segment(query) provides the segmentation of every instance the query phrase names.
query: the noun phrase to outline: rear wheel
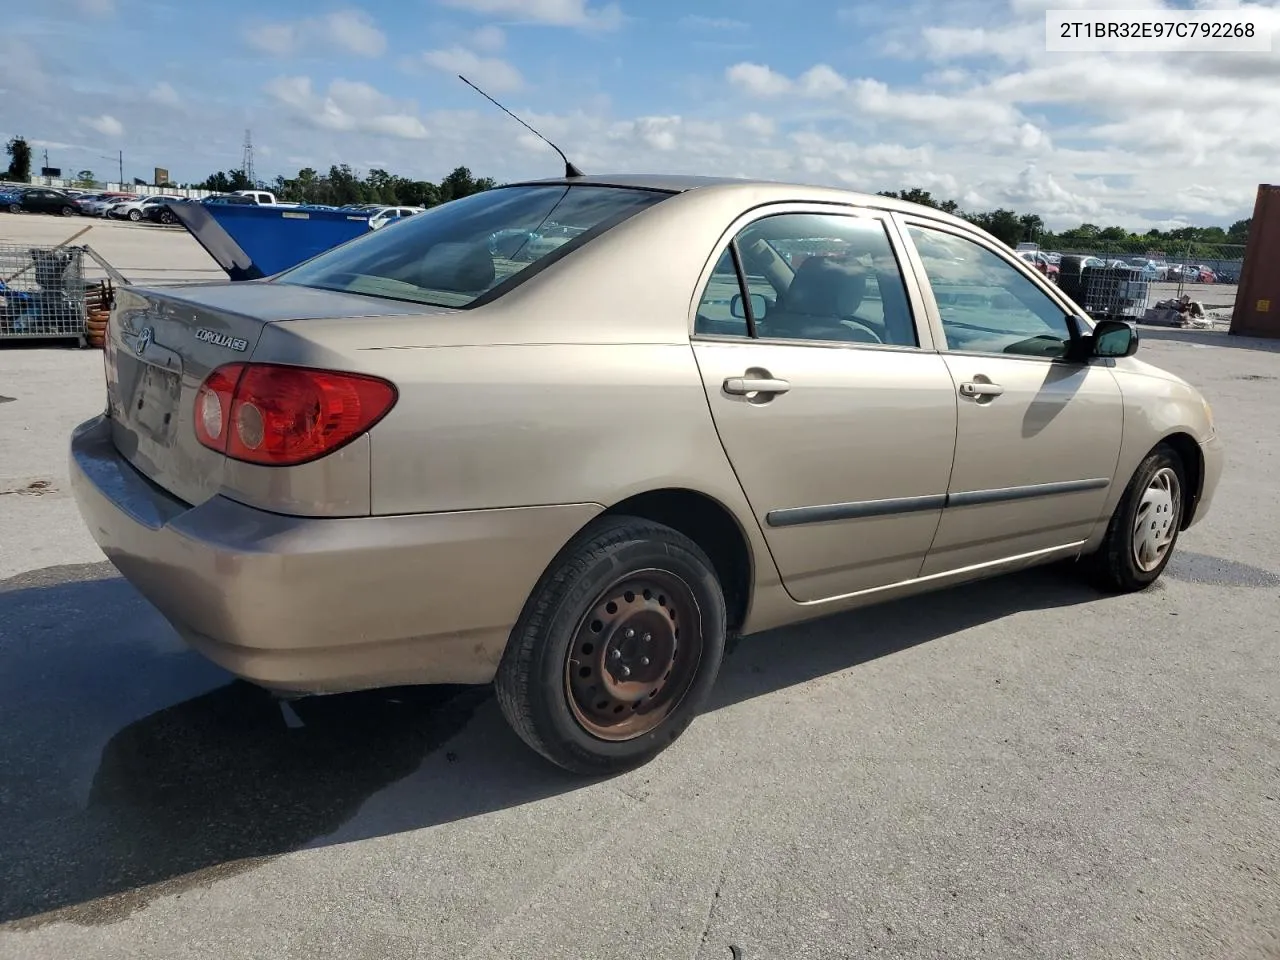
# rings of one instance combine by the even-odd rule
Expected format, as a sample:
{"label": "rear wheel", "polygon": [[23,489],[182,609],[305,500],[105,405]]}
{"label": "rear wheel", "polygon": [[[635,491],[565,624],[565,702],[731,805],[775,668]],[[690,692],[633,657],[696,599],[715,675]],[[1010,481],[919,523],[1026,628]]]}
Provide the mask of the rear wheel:
{"label": "rear wheel", "polygon": [[612,773],[641,765],[660,753],[688,727],[703,705],[715,681],[724,651],[727,615],[722,591],[709,559],[693,541],[669,527],[638,518],[611,517],[593,524],[562,552],[530,598],[508,644],[495,681],[499,704],[509,723],[528,745],[558,766],[582,775]]}
{"label": "rear wheel", "polygon": [[66,205],[62,207],[60,212],[63,217],[70,217],[76,214],[75,208],[69,205]]}
{"label": "rear wheel", "polygon": [[1100,588],[1113,592],[1132,592],[1144,589],[1160,577],[1172,556],[1182,522],[1185,492],[1185,468],[1176,452],[1162,443],[1146,457],[1135,473],[1113,515],[1099,550],[1083,560],[1091,578]]}
{"label": "rear wheel", "polygon": [[136,209],[128,211],[128,219],[132,222],[138,222],[141,220],[142,216],[141,212]]}

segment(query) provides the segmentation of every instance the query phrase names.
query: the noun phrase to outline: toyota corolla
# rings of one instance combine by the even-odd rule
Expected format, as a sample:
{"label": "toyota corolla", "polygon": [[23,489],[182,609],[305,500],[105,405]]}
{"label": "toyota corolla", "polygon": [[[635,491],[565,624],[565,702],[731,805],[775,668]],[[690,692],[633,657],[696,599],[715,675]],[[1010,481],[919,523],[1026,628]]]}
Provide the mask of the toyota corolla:
{"label": "toyota corolla", "polygon": [[[1161,576],[1181,532],[1206,514],[1223,460],[1209,405],[1191,385],[1134,357],[1139,334],[1125,322],[1092,319],[1016,253],[959,218],[883,197],[785,184],[650,177],[579,177],[506,186],[446,204],[340,246],[265,281],[117,289],[106,352],[106,410],[76,430],[70,450],[75,493],[86,523],[108,557],[195,648],[237,675],[278,690],[312,695],[407,683],[495,684],[502,711],[528,745],[567,769],[591,774],[636,766],[670,745],[705,705],[729,638],[1038,564],[1070,560],[1107,591],[1140,591]],[[551,222],[563,233],[556,243],[520,244]]]}

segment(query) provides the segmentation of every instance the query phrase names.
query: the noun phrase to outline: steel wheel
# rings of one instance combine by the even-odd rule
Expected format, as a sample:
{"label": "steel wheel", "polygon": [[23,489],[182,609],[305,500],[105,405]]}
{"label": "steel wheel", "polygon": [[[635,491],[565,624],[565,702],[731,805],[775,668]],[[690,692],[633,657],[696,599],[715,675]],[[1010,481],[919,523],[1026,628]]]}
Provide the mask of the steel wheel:
{"label": "steel wheel", "polygon": [[702,656],[702,633],[698,606],[690,587],[675,574],[654,569],[630,574],[601,593],[580,625],[566,655],[565,688],[572,714],[587,732],[605,741],[623,741],[640,737],[657,727],[682,701],[696,675]]}
{"label": "steel wheel", "polygon": [[1181,515],[1181,488],[1178,474],[1170,467],[1163,467],[1153,475],[1144,491],[1135,516],[1133,535],[1133,556],[1136,566],[1144,572],[1151,572],[1159,567],[1173,543],[1178,529],[1178,519]]}

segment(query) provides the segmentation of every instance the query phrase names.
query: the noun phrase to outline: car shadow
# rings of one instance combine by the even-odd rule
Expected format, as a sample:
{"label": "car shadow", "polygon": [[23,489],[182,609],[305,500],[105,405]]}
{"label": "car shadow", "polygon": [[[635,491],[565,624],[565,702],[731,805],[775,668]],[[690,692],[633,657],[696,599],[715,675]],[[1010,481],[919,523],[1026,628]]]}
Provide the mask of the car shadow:
{"label": "car shadow", "polygon": [[[22,929],[56,920],[85,924],[116,920],[153,899],[259,866],[265,859],[302,848],[390,834],[456,821],[583,788],[591,783],[559,771],[532,754],[505,728],[488,687],[421,687],[285,701],[232,677],[185,648],[159,614],[105,564],[45,569],[0,583],[0,920]],[[935,594],[928,604],[903,601],[741,639],[730,652],[708,709],[712,711],[833,673],[1026,609],[1057,607],[1097,600],[1097,594],[1056,569],[1036,570]]]}

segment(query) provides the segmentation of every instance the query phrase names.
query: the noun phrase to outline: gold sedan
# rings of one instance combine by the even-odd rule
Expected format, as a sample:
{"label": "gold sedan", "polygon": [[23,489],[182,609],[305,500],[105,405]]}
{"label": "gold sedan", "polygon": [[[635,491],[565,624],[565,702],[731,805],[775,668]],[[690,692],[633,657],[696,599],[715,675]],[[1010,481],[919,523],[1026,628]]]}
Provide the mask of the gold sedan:
{"label": "gold sedan", "polygon": [[495,683],[502,710],[527,744],[566,769],[593,774],[639,765],[670,745],[706,703],[730,634],[750,633],[1041,563],[1073,558],[1105,590],[1140,591],[1161,575],[1181,531],[1205,515],[1223,462],[1209,407],[1187,382],[1134,358],[1138,333],[1122,320],[1093,320],[1014,252],[956,217],[878,196],[787,184],[652,177],[578,177],[511,185],[452,202],[350,242],[264,281],[118,290],[108,331],[106,411],[74,432],[71,455],[75,491],[85,521],[108,557],[196,649],[239,676],[284,692],[328,693],[402,683]]}

